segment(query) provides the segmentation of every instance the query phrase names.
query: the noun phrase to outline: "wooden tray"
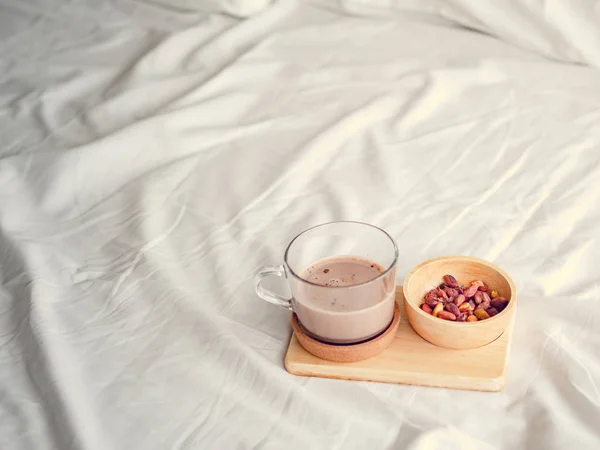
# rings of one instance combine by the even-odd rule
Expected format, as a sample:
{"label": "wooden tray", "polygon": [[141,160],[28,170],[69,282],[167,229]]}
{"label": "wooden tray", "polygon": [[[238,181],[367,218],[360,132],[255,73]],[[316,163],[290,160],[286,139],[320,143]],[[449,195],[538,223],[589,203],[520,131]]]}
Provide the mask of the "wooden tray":
{"label": "wooden tray", "polygon": [[401,307],[402,317],[394,340],[388,348],[378,355],[366,360],[350,363],[336,363],[317,358],[302,348],[293,334],[285,358],[285,369],[295,375],[353,380],[372,381],[483,391],[500,391],[504,387],[506,366],[512,332],[512,323],[498,339],[483,347],[467,350],[455,350],[438,347],[424,340],[412,329],[404,313],[402,287],[397,286],[396,300]]}

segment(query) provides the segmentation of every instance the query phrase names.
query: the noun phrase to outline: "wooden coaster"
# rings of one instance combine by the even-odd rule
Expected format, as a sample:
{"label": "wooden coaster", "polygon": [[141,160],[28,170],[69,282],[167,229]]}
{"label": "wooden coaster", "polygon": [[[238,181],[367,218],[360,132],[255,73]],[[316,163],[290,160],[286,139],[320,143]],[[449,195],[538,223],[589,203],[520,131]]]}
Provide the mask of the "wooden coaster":
{"label": "wooden coaster", "polygon": [[[294,332],[292,336],[285,359],[285,369],[295,375],[342,379],[407,384],[484,391],[500,391],[504,386],[506,366],[512,332],[512,323],[498,339],[483,347],[466,350],[455,350],[438,347],[422,339],[412,328],[403,314],[392,343],[382,352],[371,358],[354,362],[333,362],[318,358],[305,350],[300,344]],[[396,300],[403,312],[402,288],[398,285]]]}
{"label": "wooden coaster", "polygon": [[400,321],[400,309],[397,301],[394,308],[394,314],[393,319],[390,325],[383,333],[376,337],[367,341],[361,343],[349,345],[332,345],[314,339],[308,336],[299,325],[296,314],[292,314],[292,326],[295,337],[302,348],[309,353],[321,359],[336,362],[355,362],[370,358],[380,353],[388,347],[394,340]]}

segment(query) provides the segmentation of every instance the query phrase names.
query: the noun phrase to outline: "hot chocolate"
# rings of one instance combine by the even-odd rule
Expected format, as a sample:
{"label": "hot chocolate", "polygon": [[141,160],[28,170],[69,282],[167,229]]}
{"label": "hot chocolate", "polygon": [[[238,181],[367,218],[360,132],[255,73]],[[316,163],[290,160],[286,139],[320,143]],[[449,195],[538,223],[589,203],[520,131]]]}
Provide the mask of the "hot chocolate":
{"label": "hot chocolate", "polygon": [[375,262],[368,259],[350,256],[323,258],[307,267],[299,276],[310,283],[302,283],[295,295],[293,300],[297,314],[302,318],[302,325],[316,337],[334,343],[353,343],[369,339],[379,334],[389,326],[393,313],[395,297],[395,269],[384,275],[385,269]]}

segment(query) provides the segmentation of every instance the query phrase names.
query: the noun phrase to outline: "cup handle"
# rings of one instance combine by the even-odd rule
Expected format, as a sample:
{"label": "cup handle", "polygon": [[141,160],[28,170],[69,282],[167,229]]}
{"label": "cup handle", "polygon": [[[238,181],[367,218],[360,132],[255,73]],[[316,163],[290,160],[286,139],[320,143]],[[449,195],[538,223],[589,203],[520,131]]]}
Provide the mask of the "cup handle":
{"label": "cup handle", "polygon": [[276,266],[268,265],[262,267],[256,274],[254,279],[256,292],[258,296],[267,301],[276,305],[281,306],[292,311],[291,299],[265,289],[261,284],[263,278],[273,275],[286,278],[286,274],[284,266]]}

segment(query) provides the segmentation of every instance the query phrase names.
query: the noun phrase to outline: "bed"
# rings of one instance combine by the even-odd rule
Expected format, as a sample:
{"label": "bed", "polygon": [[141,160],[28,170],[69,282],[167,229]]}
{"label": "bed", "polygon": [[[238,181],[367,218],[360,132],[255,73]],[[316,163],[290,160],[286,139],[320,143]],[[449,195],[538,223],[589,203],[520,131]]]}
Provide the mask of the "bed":
{"label": "bed", "polygon": [[[598,448],[600,444],[600,276],[596,265],[600,256],[600,14],[592,2],[482,1],[418,2],[391,0],[193,2],[186,0],[0,0],[0,449],[511,449]],[[251,278],[261,265],[280,262],[288,240],[307,227],[332,220],[360,220],[381,226],[395,238],[400,250],[397,283],[415,265],[431,257],[448,254],[474,255],[494,262],[512,275],[520,294],[505,390],[496,394],[296,377],[283,370],[283,359],[290,337],[289,313],[257,298]]]}

